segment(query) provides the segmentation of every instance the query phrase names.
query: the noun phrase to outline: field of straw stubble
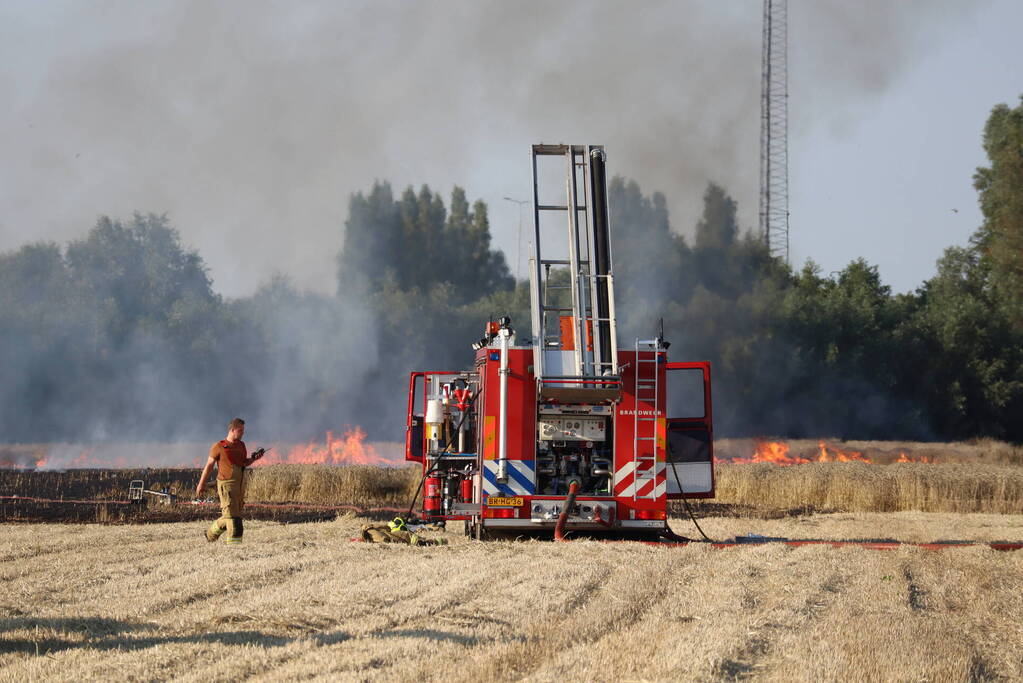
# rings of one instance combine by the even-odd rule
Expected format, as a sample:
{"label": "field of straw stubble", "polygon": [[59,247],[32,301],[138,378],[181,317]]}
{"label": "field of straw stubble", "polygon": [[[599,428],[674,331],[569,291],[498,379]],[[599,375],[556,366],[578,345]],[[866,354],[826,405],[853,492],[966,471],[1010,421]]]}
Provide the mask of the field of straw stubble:
{"label": "field of straw stubble", "polygon": [[[452,529],[448,547],[419,548],[351,543],[363,519],[346,516],[331,522],[287,525],[252,521],[240,548],[202,542],[199,523],[152,525],[3,525],[0,534],[0,680],[95,680],[99,679],[266,680],[705,680],[748,678],[767,680],[988,680],[1023,678],[1023,554],[972,547],[941,551],[769,546],[716,550],[703,545],[667,549],[630,544],[471,541]],[[841,538],[869,534],[922,541],[951,536],[991,540],[1011,536],[1023,523],[1021,516],[910,513],[859,513],[768,520],[712,518],[704,526],[714,538],[747,533]]]}
{"label": "field of straw stubble", "polygon": [[[1023,466],[976,463],[923,464],[907,463],[880,465],[852,462],[848,463],[817,463],[786,467],[759,463],[744,465],[718,464],[716,468],[716,495],[714,503],[741,507],[755,512],[815,510],[861,512],[886,512],[907,511],[1014,514],[1023,514]],[[318,503],[343,503],[365,506],[407,504],[416,489],[420,472],[413,468],[398,470],[359,466],[347,468],[316,466],[277,465],[252,471],[247,490],[247,499],[274,502],[298,501]]]}
{"label": "field of straw stubble", "polygon": [[[0,680],[162,679],[203,680],[554,680],[1023,680],[1023,552],[999,552],[979,546],[932,551],[909,547],[886,551],[849,547],[767,545],[717,550],[698,543],[684,548],[654,548],[632,543],[471,542],[457,528],[429,534],[449,538],[450,546],[419,548],[351,543],[365,519],[345,514],[332,521],[294,524],[249,520],[241,548],[203,542],[201,521],[140,525],[0,524]],[[783,467],[761,464],[719,466],[717,501],[698,506],[705,531],[716,540],[751,534],[794,538],[1011,541],[1023,539],[1023,474],[1016,449],[989,456],[969,451],[935,464],[826,463]],[[248,500],[392,506],[406,502],[418,481],[413,468],[278,466],[251,471]],[[124,483],[116,472],[10,473],[0,478],[3,493],[30,488],[70,495],[122,496]],[[156,469],[147,476],[186,495],[198,472]],[[673,519],[671,527],[679,534],[697,535],[687,519]]]}

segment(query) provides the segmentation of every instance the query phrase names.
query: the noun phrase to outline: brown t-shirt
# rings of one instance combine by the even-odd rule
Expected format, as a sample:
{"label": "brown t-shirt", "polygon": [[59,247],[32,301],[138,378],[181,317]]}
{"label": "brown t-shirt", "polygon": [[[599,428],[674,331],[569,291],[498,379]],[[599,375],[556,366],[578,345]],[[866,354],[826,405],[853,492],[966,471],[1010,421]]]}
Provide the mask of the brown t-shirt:
{"label": "brown t-shirt", "polygon": [[218,480],[230,480],[238,478],[243,474],[247,452],[244,442],[240,440],[236,441],[232,444],[224,439],[212,445],[209,456],[218,463]]}

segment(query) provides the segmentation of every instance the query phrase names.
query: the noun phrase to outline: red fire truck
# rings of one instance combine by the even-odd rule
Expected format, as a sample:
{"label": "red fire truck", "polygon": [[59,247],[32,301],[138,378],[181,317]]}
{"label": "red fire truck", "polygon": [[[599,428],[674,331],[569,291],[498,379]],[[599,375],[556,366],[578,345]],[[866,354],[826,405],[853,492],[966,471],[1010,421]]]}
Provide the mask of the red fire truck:
{"label": "red fire truck", "polygon": [[[533,251],[530,263],[531,328],[529,338],[519,340],[509,318],[487,322],[483,337],[472,344],[476,359],[469,370],[412,372],[409,387],[405,459],[423,464],[421,518],[434,521],[465,520],[467,532],[480,539],[496,532],[552,531],[560,518],[564,528],[588,533],[629,532],[653,535],[667,530],[668,500],[680,498],[705,498],[714,496],[713,442],[710,365],[706,362],[668,362],[668,343],[659,336],[619,347],[616,330],[604,149],[600,145],[532,145],[533,199]],[[552,179],[560,180],[552,197],[545,194]]]}

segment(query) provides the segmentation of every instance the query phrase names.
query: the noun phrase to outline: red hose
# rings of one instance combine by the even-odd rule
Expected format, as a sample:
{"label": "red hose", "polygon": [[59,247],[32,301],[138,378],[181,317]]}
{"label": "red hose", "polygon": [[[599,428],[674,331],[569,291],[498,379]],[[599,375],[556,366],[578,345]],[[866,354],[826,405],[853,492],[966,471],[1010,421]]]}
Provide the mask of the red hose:
{"label": "red hose", "polygon": [[555,541],[566,541],[564,534],[564,526],[570,511],[574,504],[578,489],[578,482],[572,482],[569,487],[568,495],[566,497],[562,511],[555,526],[554,537]]}

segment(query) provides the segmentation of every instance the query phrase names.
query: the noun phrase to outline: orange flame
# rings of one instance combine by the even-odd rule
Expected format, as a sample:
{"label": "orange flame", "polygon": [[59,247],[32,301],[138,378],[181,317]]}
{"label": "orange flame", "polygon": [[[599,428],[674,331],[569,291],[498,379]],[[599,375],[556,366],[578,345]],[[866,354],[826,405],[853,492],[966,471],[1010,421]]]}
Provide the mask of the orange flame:
{"label": "orange flame", "polygon": [[870,463],[873,461],[869,458],[864,456],[861,452],[853,451],[845,452],[832,448],[833,453],[829,453],[827,445],[824,441],[819,441],[818,445],[819,451],[817,462],[843,462],[860,461]]}
{"label": "orange flame", "polygon": [[[826,443],[822,440],[818,442],[818,448],[816,452],[809,456],[789,454],[790,448],[788,443],[762,440],[756,442],[754,453],[749,457],[724,458],[723,462],[735,464],[764,463],[771,463],[783,466],[806,464],[814,462],[850,462],[857,461],[873,464],[877,464],[874,460],[859,451],[844,451]],[[901,452],[898,458],[892,462],[905,463],[934,463],[934,458],[926,456],[909,456],[905,452]]]}
{"label": "orange flame", "polygon": [[80,454],[64,466],[67,468],[86,468],[90,464],[96,464],[96,459],[93,457],[94,449],[90,448],[86,448]]}
{"label": "orange flame", "polygon": [[908,456],[905,452],[901,452],[898,459],[893,462],[900,463],[933,463],[934,459],[927,456]]}
{"label": "orange flame", "polygon": [[811,462],[810,460],[802,457],[789,455],[789,445],[784,442],[779,442],[757,441],[754,453],[750,458],[733,458],[730,462],[734,463],[745,464],[760,462],[766,462],[781,465],[786,465],[803,464]]}
{"label": "orange flame", "polygon": [[[141,444],[138,449],[126,448],[124,444],[109,449],[105,446],[53,444],[43,452],[33,453],[23,461],[0,459],[0,468],[34,466],[36,470],[89,468],[102,469],[118,469],[152,467],[184,467],[201,468],[206,463],[208,446],[201,444],[166,444],[171,448],[165,449],[148,444]],[[342,437],[329,430],[322,441],[314,440],[304,444],[276,443],[257,464],[298,463],[344,465],[353,464],[392,466],[404,464],[397,459],[380,454],[372,445],[366,442],[366,432],[360,427],[344,428]]]}
{"label": "orange flame", "polygon": [[35,462],[35,469],[116,469],[133,467],[132,463],[125,457],[108,458],[96,457],[95,452],[95,447],[86,447],[74,455],[63,449],[48,452],[38,457]]}
{"label": "orange flame", "polygon": [[286,447],[275,446],[257,464],[278,464],[282,463],[301,464],[321,464],[344,465],[356,464],[365,465],[394,465],[395,463],[379,454],[373,446],[365,442],[366,434],[359,426],[344,430],[343,437],[337,437],[333,432],[328,430],[324,442],[313,441],[303,445],[294,446],[284,454]]}

